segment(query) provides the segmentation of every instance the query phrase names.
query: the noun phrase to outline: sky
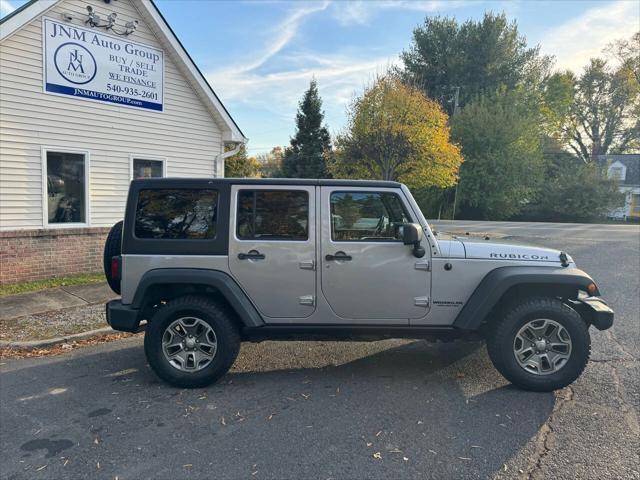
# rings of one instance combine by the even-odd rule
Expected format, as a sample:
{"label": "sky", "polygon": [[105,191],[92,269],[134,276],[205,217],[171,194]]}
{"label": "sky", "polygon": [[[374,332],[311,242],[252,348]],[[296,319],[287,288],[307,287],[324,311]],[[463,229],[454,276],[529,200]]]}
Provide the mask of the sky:
{"label": "sky", "polygon": [[[295,115],[298,104],[311,79],[316,78],[323,102],[326,123],[333,136],[345,127],[347,106],[376,75],[399,63],[399,54],[410,47],[413,29],[422,24],[426,16],[451,16],[461,21],[481,18],[485,11],[505,12],[509,19],[514,20],[530,46],[539,44],[543,53],[555,56],[557,69],[569,69],[580,72],[592,56],[602,56],[606,44],[621,38],[627,38],[640,28],[640,3],[636,0],[590,1],[541,1],[413,0],[327,0],[305,1],[255,0],[226,1],[222,0],[155,0],[156,4],[249,140],[248,149],[251,155],[267,152],[275,145],[287,145],[295,129]],[[25,0],[0,0],[2,17],[22,4]]]}

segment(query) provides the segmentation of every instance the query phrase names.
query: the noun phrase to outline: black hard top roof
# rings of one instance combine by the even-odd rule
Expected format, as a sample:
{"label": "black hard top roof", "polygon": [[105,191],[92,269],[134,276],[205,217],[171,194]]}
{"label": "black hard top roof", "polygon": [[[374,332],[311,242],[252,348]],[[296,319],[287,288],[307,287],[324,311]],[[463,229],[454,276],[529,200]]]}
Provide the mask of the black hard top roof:
{"label": "black hard top roof", "polygon": [[391,181],[371,180],[327,179],[306,179],[274,178],[263,179],[251,178],[189,178],[169,177],[167,178],[154,178],[134,180],[132,183],[140,187],[158,188],[164,186],[174,188],[183,183],[185,187],[228,184],[233,185],[285,185],[308,186],[375,187],[399,188],[401,183]]}

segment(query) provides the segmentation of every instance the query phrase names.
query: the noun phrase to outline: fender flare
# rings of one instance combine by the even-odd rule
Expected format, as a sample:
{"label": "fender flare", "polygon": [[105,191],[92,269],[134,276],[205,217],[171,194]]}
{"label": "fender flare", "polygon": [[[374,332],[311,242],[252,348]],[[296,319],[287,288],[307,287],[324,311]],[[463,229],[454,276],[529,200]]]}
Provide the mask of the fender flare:
{"label": "fender flare", "polygon": [[148,292],[155,287],[168,284],[202,285],[214,288],[223,296],[235,311],[245,327],[259,327],[264,325],[264,320],[245,293],[231,276],[221,271],[188,268],[182,269],[168,268],[164,269],[154,269],[147,272],[142,276],[135,293],[131,306],[136,309],[142,309]]}
{"label": "fender flare", "polygon": [[[507,266],[497,268],[489,272],[478,285],[454,321],[453,327],[463,330],[477,330],[484,319],[510,288],[519,285],[569,286],[585,290],[589,284],[594,283],[593,279],[585,272],[576,268],[562,268],[531,266]],[[597,290],[595,295],[600,295]]]}

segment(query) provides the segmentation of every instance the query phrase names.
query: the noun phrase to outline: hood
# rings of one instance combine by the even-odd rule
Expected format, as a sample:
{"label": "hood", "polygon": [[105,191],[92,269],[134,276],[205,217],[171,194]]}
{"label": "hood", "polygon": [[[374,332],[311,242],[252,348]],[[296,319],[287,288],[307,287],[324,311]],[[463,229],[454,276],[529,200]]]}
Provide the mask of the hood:
{"label": "hood", "polygon": [[[520,261],[545,262],[561,263],[560,256],[562,252],[557,250],[545,248],[519,245],[474,241],[470,241],[458,238],[465,247],[466,258],[473,259],[501,260]],[[567,263],[574,263],[572,258],[567,255]]]}

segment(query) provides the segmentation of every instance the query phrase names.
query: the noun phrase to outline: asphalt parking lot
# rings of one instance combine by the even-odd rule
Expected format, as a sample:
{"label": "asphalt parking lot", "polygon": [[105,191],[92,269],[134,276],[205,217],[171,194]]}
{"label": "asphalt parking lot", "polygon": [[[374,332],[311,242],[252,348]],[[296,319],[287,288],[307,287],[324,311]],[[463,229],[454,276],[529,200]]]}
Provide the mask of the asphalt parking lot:
{"label": "asphalt parking lot", "polygon": [[616,312],[614,328],[606,332],[592,331],[592,360],[581,378],[569,388],[553,393],[530,393],[512,388],[492,367],[481,342],[442,344],[394,340],[374,343],[278,342],[244,345],[234,368],[219,384],[200,390],[178,390],[161,383],[147,368],[139,337],[79,350],[61,356],[20,360],[4,360],[0,366],[0,478],[75,478],[140,479],[225,478],[381,478],[640,478],[640,227],[627,225],[574,225],[507,223],[439,222],[439,230],[499,234],[501,241],[542,245],[565,250],[593,277]]}

